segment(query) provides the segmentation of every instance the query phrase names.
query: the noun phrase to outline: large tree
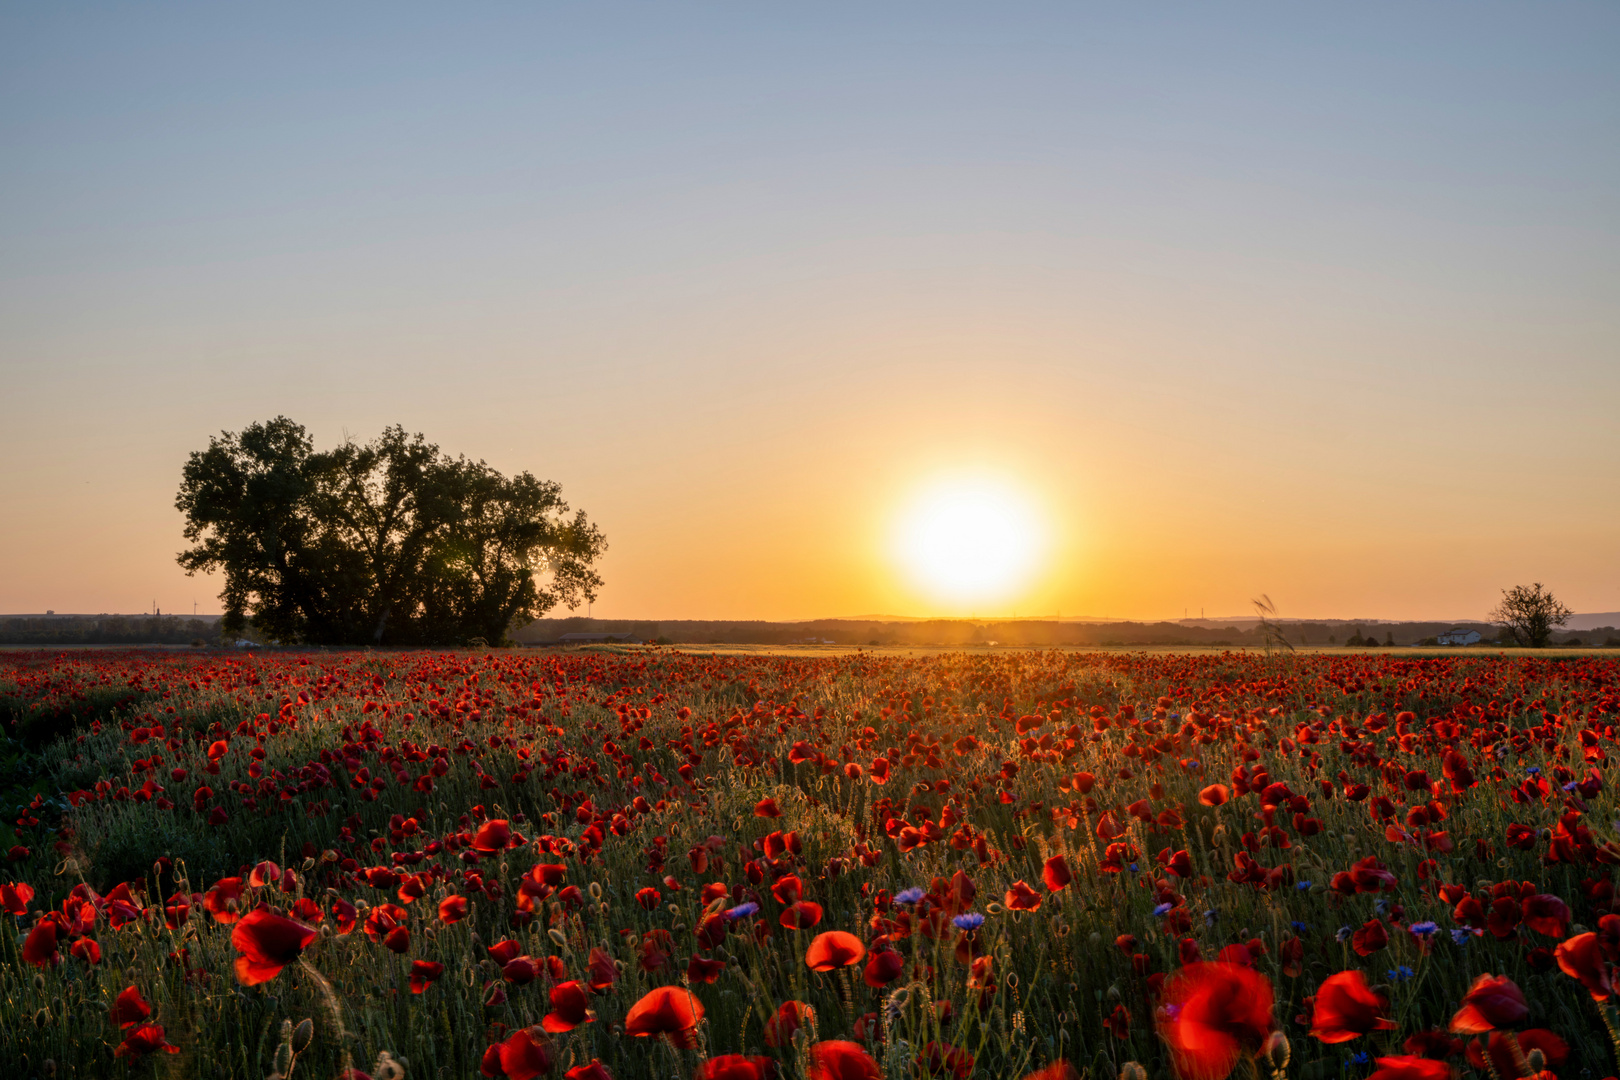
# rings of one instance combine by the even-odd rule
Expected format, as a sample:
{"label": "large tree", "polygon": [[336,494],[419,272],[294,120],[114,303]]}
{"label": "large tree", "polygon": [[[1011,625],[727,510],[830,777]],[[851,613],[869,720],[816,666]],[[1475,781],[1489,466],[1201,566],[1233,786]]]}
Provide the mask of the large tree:
{"label": "large tree", "polygon": [[505,641],[510,631],[562,603],[572,608],[595,597],[601,580],[591,567],[606,549],[605,538],[581,511],[570,516],[558,485],[523,473],[507,478],[484,463],[449,457],[422,437],[392,426],[370,444],[349,443],[318,453],[303,426],[281,417],[212,439],[208,448],[189,456],[175,505],[186,517],[184,535],[196,545],[177,557],[188,573],[223,571],[224,630],[237,633],[249,622],[278,640],[323,644],[442,644]]}
{"label": "large tree", "polygon": [[1539,648],[1547,644],[1555,627],[1564,626],[1573,613],[1538,582],[1529,587],[1519,586],[1504,590],[1502,600],[1488,616],[1490,621],[1503,627],[1519,646]]}

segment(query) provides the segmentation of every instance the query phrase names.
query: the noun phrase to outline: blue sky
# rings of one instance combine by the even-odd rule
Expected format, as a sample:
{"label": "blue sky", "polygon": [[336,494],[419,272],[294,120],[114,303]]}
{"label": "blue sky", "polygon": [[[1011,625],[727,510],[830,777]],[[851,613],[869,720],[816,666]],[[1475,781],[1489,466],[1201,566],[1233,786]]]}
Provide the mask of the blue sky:
{"label": "blue sky", "polygon": [[173,494],[183,456],[216,432],[285,412],[327,443],[399,422],[453,450],[555,479],[609,531],[602,614],[776,618],[885,610],[950,613],[895,571],[885,539],[896,505],[939,472],[993,470],[1047,509],[1052,559],[1006,606],[1142,617],[1241,608],[1265,590],[1296,615],[1468,617],[1515,580],[1545,579],[1584,611],[1620,609],[1611,556],[1620,535],[1620,326],[1620,10],[1609,4],[1207,5],[424,6],[10,5],[0,21],[0,451],[10,465],[0,478],[0,610],[140,610],[155,596],[171,610],[216,590],[180,576]]}

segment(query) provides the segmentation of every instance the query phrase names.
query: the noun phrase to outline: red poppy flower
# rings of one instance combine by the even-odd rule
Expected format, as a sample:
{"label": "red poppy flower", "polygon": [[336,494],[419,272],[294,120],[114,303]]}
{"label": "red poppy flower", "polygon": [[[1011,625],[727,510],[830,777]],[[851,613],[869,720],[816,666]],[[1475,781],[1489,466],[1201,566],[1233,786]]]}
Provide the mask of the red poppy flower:
{"label": "red poppy flower", "polygon": [[668,986],[653,989],[632,1006],[625,1018],[625,1030],[627,1034],[640,1037],[667,1035],[675,1045],[689,1048],[696,1045],[696,1026],[703,1018],[704,1008],[692,993],[684,987]]}
{"label": "red poppy flower", "polygon": [[1588,932],[1568,939],[1556,946],[1555,953],[1558,965],[1566,974],[1579,980],[1597,1002],[1606,1001],[1613,992],[1611,969],[1605,957],[1598,933]]}
{"label": "red poppy flower", "polygon": [[757,803],[754,810],[755,816],[769,818],[776,818],[781,816],[781,811],[773,798],[766,797]]}
{"label": "red poppy flower", "polygon": [[553,1053],[549,1040],[545,1039],[537,1026],[520,1029],[499,1045],[499,1066],[509,1080],[530,1080],[550,1072],[553,1062]]}
{"label": "red poppy flower", "polygon": [[1023,1080],[1079,1080],[1079,1075],[1072,1065],[1061,1059],[1024,1077]]}
{"label": "red poppy flower", "polygon": [[167,1043],[163,1027],[159,1025],[147,1024],[139,1027],[125,1038],[114,1050],[114,1057],[130,1056],[138,1058],[151,1053],[160,1052],[174,1054],[179,1052],[179,1048]]}
{"label": "red poppy flower", "polygon": [[239,981],[245,985],[256,985],[273,979],[284,966],[296,960],[305,948],[318,936],[315,930],[303,924],[275,915],[266,909],[258,909],[249,913],[236,923],[232,933],[232,943],[239,954],[235,962],[235,970]]}
{"label": "red poppy flower", "polygon": [[809,1023],[814,1014],[810,1006],[798,1001],[791,1000],[782,1003],[777,1010],[766,1022],[764,1029],[764,1036],[767,1047],[776,1048],[788,1046],[795,1032]]}
{"label": "red poppy flower", "polygon": [[1376,1059],[1377,1068],[1367,1080],[1450,1080],[1452,1073],[1451,1067],[1442,1060],[1435,1060],[1422,1057],[1404,1056],[1382,1057]]}
{"label": "red poppy flower", "polygon": [[1227,785],[1215,784],[1203,788],[1199,794],[1199,802],[1205,806],[1216,807],[1222,805],[1230,799],[1231,793]]}
{"label": "red poppy flower", "polygon": [[1071,883],[1073,876],[1064,856],[1058,855],[1046,860],[1043,867],[1043,881],[1047,889],[1051,892],[1059,891]]}
{"label": "red poppy flower", "polygon": [[72,956],[91,966],[98,965],[102,957],[100,946],[96,941],[88,937],[82,937],[72,945],[70,952]]}
{"label": "red poppy flower", "polygon": [[635,895],[635,900],[644,910],[651,911],[656,909],[661,901],[661,895],[657,889],[649,886],[641,888]]}
{"label": "red poppy flower", "polygon": [[[1481,1072],[1487,1072],[1494,1066],[1499,1077],[1515,1077],[1521,1075],[1514,1049],[1508,1038],[1502,1032],[1492,1031],[1485,1039],[1475,1038],[1468,1044],[1466,1058],[1472,1066]],[[1545,1029],[1529,1029],[1516,1034],[1519,1053],[1527,1056],[1532,1050],[1541,1049],[1548,1068],[1557,1068],[1568,1056],[1568,1045],[1554,1033]]]}
{"label": "red poppy flower", "polygon": [[781,904],[790,905],[800,900],[803,895],[803,880],[796,875],[788,874],[777,880],[771,887],[771,892],[774,898]]}
{"label": "red poppy flower", "polygon": [[1242,1056],[1256,1054],[1273,1027],[1273,989],[1268,979],[1247,967],[1223,963],[1192,962],[1165,982],[1157,1028],[1170,1046],[1176,1071],[1185,1080],[1225,1080]]}
{"label": "red poppy flower", "polygon": [[35,895],[35,890],[27,883],[20,882],[0,885],[0,908],[10,914],[20,916],[25,914],[29,904]]}
{"label": "red poppy flower", "polygon": [[695,955],[690,958],[687,973],[689,982],[695,983],[714,984],[726,966],[725,961],[714,959],[705,959]]}
{"label": "red poppy flower", "polygon": [[891,765],[887,758],[879,757],[874,760],[867,772],[868,778],[874,783],[881,785],[886,784],[889,778]]}
{"label": "red poppy flower", "polygon": [[219,923],[228,924],[235,923],[241,914],[238,906],[245,887],[242,879],[238,877],[220,879],[204,896],[203,905]]}
{"label": "red poppy flower", "polygon": [[951,1077],[955,1080],[964,1080],[971,1072],[975,1060],[974,1055],[952,1044],[930,1041],[916,1058],[915,1063],[918,1075]]}
{"label": "red poppy flower", "polygon": [[1522,992],[1509,978],[1483,974],[1476,978],[1462,1001],[1462,1007],[1454,1016],[1450,1025],[1450,1031],[1467,1034],[1477,1034],[1501,1027],[1514,1027],[1528,1017],[1528,1008]]}
{"label": "red poppy flower", "polygon": [[1388,946],[1389,940],[1388,933],[1383,923],[1377,919],[1367,921],[1362,928],[1355,931],[1352,937],[1352,946],[1359,956],[1367,956]]}
{"label": "red poppy flower", "polygon": [[466,918],[469,912],[469,900],[464,896],[454,895],[445,898],[439,905],[438,910],[439,919],[446,924],[454,924]]}
{"label": "red poppy flower", "polygon": [[47,918],[36,924],[25,939],[22,954],[25,961],[36,966],[43,967],[59,963],[61,959],[58,950],[58,924],[55,919]]}
{"label": "red poppy flower", "polygon": [[899,977],[905,969],[905,958],[898,952],[891,949],[883,949],[871,953],[863,975],[866,985],[875,988],[880,988],[889,984]]}
{"label": "red poppy flower", "polygon": [[589,1006],[589,999],[585,988],[579,981],[571,980],[552,987],[549,997],[553,1009],[541,1020],[546,1032],[559,1033],[570,1031],[582,1024],[594,1021],[595,1015]]}
{"label": "red poppy flower", "polygon": [[481,852],[498,852],[517,846],[523,842],[513,834],[508,819],[493,819],[484,823],[473,836],[472,847]]}
{"label": "red poppy flower", "polygon": [[866,948],[858,937],[843,931],[830,931],[818,935],[806,950],[805,962],[813,971],[826,972],[858,963],[866,956]]}
{"label": "red poppy flower", "polygon": [[1386,1016],[1389,1006],[1388,998],[1371,990],[1367,985],[1363,973],[1358,970],[1348,970],[1332,975],[1321,984],[1314,997],[1311,1034],[1324,1043],[1337,1043],[1351,1040],[1376,1030],[1393,1030],[1396,1025]]}
{"label": "red poppy flower", "polygon": [[250,872],[248,882],[250,886],[255,887],[273,886],[278,883],[281,877],[281,870],[276,863],[267,860],[255,865]]}
{"label": "red poppy flower", "polygon": [[413,994],[420,994],[441,976],[444,970],[443,964],[430,961],[414,960],[409,975],[409,987]]}
{"label": "red poppy flower", "polygon": [[695,1073],[695,1080],[772,1080],[776,1071],[774,1061],[767,1057],[730,1054],[713,1057],[699,1065]]}
{"label": "red poppy flower", "polygon": [[1042,903],[1042,896],[1021,879],[1013,883],[1004,896],[1005,905],[1012,910],[1034,911],[1039,909]]}
{"label": "red poppy flower", "polygon": [[1525,926],[1548,937],[1563,938],[1571,917],[1569,909],[1562,899],[1554,895],[1543,894],[1526,897],[1522,903],[1522,919]]}
{"label": "red poppy flower", "polygon": [[813,1044],[809,1049],[808,1080],[882,1080],[882,1072],[874,1059],[857,1043],[841,1040],[831,1040]]}
{"label": "red poppy flower", "polygon": [[566,1080],[613,1080],[611,1075],[597,1058],[592,1058],[589,1062],[569,1069],[564,1074]]}
{"label": "red poppy flower", "polygon": [[598,947],[593,947],[587,961],[587,984],[593,992],[602,992],[611,988],[617,980],[619,969],[607,952]]}
{"label": "red poppy flower", "polygon": [[818,925],[823,916],[823,908],[818,904],[808,901],[799,901],[792,904],[779,915],[779,924],[785,928],[796,929],[808,929]]}
{"label": "red poppy flower", "polygon": [[407,911],[401,906],[389,903],[383,903],[371,908],[364,923],[364,932],[374,942],[383,942],[387,935],[407,922],[409,917]]}
{"label": "red poppy flower", "polygon": [[108,1019],[123,1029],[139,1024],[151,1015],[151,1007],[143,999],[137,987],[131,986],[119,994],[108,1013]]}

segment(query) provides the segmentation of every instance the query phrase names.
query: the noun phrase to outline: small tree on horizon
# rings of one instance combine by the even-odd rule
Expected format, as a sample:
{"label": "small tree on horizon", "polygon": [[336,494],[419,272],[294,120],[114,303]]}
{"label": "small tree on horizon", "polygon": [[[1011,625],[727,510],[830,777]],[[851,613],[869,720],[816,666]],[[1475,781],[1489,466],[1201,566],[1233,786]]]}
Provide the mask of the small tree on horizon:
{"label": "small tree on horizon", "polygon": [[1531,586],[1518,586],[1503,590],[1503,598],[1488,616],[1489,621],[1501,627],[1520,647],[1539,648],[1547,646],[1554,628],[1566,625],[1573,613],[1537,581]]}
{"label": "small tree on horizon", "polygon": [[189,455],[176,505],[186,518],[184,536],[195,545],[177,557],[186,572],[224,572],[222,630],[237,634],[249,623],[284,642],[343,645],[439,645],[507,641],[510,632],[561,603],[571,608],[594,599],[601,580],[593,568],[607,544],[582,511],[571,514],[558,485],[524,472],[507,478],[481,461],[450,457],[420,436],[392,426],[369,444],[347,441],[331,451],[317,452],[306,430],[284,416],[212,439],[208,448]]}

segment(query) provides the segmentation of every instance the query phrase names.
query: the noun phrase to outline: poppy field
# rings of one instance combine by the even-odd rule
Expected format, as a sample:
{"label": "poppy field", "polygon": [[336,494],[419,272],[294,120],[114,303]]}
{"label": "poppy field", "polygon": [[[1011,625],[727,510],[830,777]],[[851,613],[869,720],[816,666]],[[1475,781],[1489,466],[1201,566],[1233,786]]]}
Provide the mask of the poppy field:
{"label": "poppy field", "polygon": [[1612,966],[1620,962],[1620,824],[1611,785],[1620,664],[1604,658],[1030,652],[724,657],[651,648],[613,652],[0,653],[1,799],[14,825],[0,869],[0,1073],[8,1077],[210,1077],[809,1080],[927,1077],[1243,1080],[1601,1078],[1617,1073]]}

